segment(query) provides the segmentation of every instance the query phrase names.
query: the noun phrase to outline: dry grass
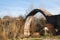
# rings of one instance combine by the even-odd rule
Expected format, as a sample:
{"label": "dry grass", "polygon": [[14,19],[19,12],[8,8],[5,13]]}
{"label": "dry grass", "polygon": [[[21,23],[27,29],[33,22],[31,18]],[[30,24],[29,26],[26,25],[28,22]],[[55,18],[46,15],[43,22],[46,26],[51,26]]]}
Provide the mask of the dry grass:
{"label": "dry grass", "polygon": [[[60,36],[56,36],[54,37],[55,36],[51,37],[47,36],[48,37],[42,36],[44,37],[34,38],[31,37],[27,38],[22,38],[24,39],[19,38],[14,40],[60,40],[60,37],[59,39]],[[10,39],[9,38],[9,40],[10,40]]]}
{"label": "dry grass", "polygon": [[[25,23],[25,21],[23,17],[19,17],[19,18],[9,18],[9,17],[6,18],[7,17],[0,19],[0,40],[53,40],[53,39],[57,39],[57,40],[60,39],[60,36],[55,36],[55,37],[53,36],[52,37],[51,36],[49,37],[49,36],[40,36],[40,34],[39,33],[40,31],[39,32],[35,32],[36,30],[38,30],[38,28],[41,28],[41,24],[40,24],[40,21],[38,21],[38,19],[35,19],[35,17],[33,17],[33,20],[32,23],[29,26],[30,27],[30,30],[29,31],[31,31],[33,34],[31,34],[31,36],[33,35],[33,37],[28,37],[26,38],[24,37],[23,33],[24,33],[24,23]],[[28,22],[30,18],[27,21]],[[41,30],[41,29],[39,29],[39,30]],[[37,26],[37,25],[39,25]],[[40,26],[38,27],[38,26]],[[39,35],[37,36],[37,35]],[[39,38],[38,37],[39,36]],[[49,25],[48,25],[49,26]],[[35,36],[36,36],[36,37]],[[35,37],[35,38],[34,38]]]}

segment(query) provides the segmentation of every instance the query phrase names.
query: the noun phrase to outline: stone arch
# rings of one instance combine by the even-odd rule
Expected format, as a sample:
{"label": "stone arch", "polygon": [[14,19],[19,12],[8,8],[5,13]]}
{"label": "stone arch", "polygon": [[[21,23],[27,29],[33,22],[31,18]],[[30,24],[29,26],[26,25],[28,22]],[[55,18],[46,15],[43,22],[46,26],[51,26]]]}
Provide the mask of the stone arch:
{"label": "stone arch", "polygon": [[[33,16],[39,12],[42,14],[43,14],[46,19],[46,16],[51,16],[51,14],[49,12],[43,9],[35,9],[31,11],[26,17],[26,19],[28,16]],[[46,15],[46,14],[48,14]],[[47,13],[48,12],[48,13]]]}

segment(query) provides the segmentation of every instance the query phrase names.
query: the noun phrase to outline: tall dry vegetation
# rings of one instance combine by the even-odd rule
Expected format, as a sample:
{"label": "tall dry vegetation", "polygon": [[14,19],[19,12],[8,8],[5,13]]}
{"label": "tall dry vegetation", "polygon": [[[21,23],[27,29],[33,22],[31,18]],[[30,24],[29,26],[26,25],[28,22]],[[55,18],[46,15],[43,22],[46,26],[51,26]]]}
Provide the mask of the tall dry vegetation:
{"label": "tall dry vegetation", "polygon": [[[46,22],[43,18],[39,19],[35,18],[37,17],[29,16],[26,21],[22,16],[18,17],[12,17],[6,16],[2,18],[0,18],[0,40],[1,40],[14,39],[19,37],[23,37],[24,36],[24,32],[25,28],[24,30],[25,25],[28,25],[25,23],[29,23],[29,25],[26,27],[28,27],[27,30],[28,31],[30,32],[30,36],[35,37],[37,37],[41,35],[44,35],[44,27],[47,27],[49,30],[51,29],[50,33],[51,33],[53,28],[51,24],[46,24]],[[32,20],[29,22],[30,18]],[[46,26],[44,26],[44,25],[45,25]],[[50,27],[51,27],[52,28],[50,28]]]}
{"label": "tall dry vegetation", "polygon": [[12,18],[8,16],[4,16],[6,17],[0,18],[0,40],[2,40],[13,39],[17,37],[19,37],[23,35],[23,30],[24,26],[23,28],[24,24],[24,18],[21,16],[16,18]]}
{"label": "tall dry vegetation", "polygon": [[39,19],[35,17],[34,17],[31,22],[31,32],[32,32],[31,36],[35,37],[36,36],[37,37],[38,35],[38,37],[44,34],[44,30],[43,30],[45,22],[46,23],[44,19],[43,18]]}

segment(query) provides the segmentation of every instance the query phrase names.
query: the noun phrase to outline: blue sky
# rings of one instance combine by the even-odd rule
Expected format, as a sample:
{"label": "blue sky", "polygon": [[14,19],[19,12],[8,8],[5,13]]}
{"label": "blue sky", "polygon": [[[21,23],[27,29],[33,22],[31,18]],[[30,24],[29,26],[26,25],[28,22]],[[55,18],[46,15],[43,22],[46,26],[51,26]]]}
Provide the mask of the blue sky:
{"label": "blue sky", "polygon": [[[60,14],[60,0],[0,0],[0,17],[7,16],[5,15],[16,17],[20,15],[24,16],[25,14],[26,16],[26,11],[33,10],[31,9],[38,8],[43,8],[47,10],[53,14],[54,15]],[[32,7],[32,5],[33,5],[33,6]]]}

